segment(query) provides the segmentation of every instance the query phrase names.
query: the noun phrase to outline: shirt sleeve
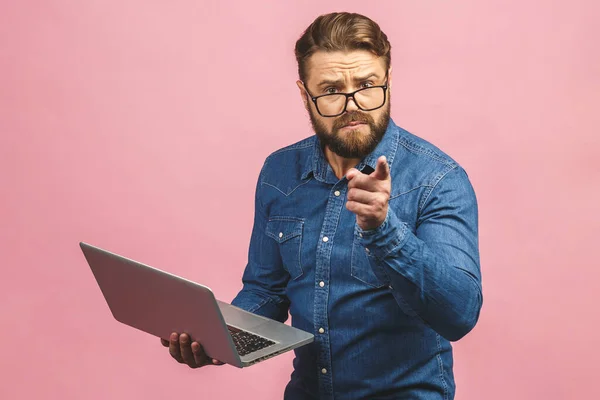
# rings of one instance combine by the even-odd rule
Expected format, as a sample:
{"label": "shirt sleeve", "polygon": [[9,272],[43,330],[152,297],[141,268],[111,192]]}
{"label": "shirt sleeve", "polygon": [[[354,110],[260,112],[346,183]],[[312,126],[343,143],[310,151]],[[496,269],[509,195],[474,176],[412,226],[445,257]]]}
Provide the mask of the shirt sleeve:
{"label": "shirt sleeve", "polygon": [[476,325],[482,304],[482,292],[478,243],[478,208],[475,193],[463,168],[456,166],[440,179],[428,194],[419,213],[414,234],[396,215],[390,206],[384,223],[374,230],[364,231],[357,225],[356,232],[365,247],[373,272],[386,281],[398,303],[412,310],[427,324],[448,340],[455,341],[467,334]]}
{"label": "shirt sleeve", "polygon": [[243,287],[233,300],[231,304],[250,312],[283,322],[288,319],[289,301],[285,293],[289,275],[283,267],[278,245],[275,241],[268,237],[265,232],[267,219],[266,213],[260,197],[262,176],[266,167],[266,161],[260,173],[255,193],[255,209],[253,226],[248,254],[248,262],[245,268],[242,278]]}

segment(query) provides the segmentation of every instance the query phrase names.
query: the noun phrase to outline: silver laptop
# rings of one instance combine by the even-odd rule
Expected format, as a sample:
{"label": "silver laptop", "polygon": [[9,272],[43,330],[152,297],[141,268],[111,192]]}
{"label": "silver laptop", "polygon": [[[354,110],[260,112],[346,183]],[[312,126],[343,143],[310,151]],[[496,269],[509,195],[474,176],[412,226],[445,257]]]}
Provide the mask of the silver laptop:
{"label": "silver laptop", "polygon": [[164,339],[169,339],[171,332],[188,333],[192,340],[200,343],[208,356],[237,367],[246,367],[301,346],[310,343],[314,340],[314,335],[271,319],[256,315],[229,304],[216,300],[210,288],[82,242],[80,246],[111,311],[117,321]]}

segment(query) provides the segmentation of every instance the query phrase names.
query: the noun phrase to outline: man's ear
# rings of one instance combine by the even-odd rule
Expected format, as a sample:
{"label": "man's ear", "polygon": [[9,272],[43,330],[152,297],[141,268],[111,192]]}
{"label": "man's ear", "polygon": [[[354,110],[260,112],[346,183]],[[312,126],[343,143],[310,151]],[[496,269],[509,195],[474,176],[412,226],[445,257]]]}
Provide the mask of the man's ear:
{"label": "man's ear", "polygon": [[391,64],[388,70],[388,87],[390,91],[392,87],[392,70],[393,66],[392,68]]}
{"label": "man's ear", "polygon": [[306,91],[304,87],[304,83],[300,80],[297,80],[296,83],[299,89],[302,100],[307,111],[309,110],[308,100]]}

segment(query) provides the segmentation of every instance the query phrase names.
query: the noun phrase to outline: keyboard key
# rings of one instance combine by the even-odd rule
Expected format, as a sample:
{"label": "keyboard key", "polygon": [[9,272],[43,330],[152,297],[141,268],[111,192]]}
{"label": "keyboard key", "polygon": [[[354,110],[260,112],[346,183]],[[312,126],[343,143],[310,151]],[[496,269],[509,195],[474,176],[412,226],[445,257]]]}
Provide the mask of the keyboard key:
{"label": "keyboard key", "polygon": [[240,356],[243,356],[251,353],[265,348],[271,346],[275,344],[275,342],[261,337],[248,332],[236,329],[228,326],[229,331],[232,337],[233,341]]}

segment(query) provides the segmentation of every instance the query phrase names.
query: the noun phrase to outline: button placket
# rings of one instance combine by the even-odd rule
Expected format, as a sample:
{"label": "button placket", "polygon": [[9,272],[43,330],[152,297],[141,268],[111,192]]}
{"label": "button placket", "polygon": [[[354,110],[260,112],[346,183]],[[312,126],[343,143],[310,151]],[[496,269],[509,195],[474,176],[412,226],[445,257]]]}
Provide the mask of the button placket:
{"label": "button placket", "polygon": [[317,260],[315,272],[316,287],[314,301],[314,330],[319,333],[315,336],[315,341],[318,346],[318,363],[320,370],[319,386],[321,397],[328,398],[333,395],[333,384],[331,370],[331,362],[330,344],[328,332],[328,308],[329,294],[330,262],[334,239],[340,214],[344,206],[345,201],[344,196],[345,189],[340,186],[344,184],[339,181],[340,191],[334,187],[330,193],[325,212],[324,221],[321,230],[320,239],[317,246]]}

